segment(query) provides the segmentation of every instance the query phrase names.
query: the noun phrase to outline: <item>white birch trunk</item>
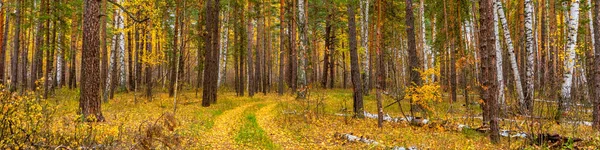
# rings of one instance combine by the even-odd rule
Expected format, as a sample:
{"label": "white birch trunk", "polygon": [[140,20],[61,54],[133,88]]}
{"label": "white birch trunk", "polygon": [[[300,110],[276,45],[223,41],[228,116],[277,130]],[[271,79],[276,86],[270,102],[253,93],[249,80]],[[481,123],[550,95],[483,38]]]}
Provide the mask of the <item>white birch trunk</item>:
{"label": "white birch trunk", "polygon": [[[421,29],[421,36],[423,52],[423,60],[424,70],[428,70],[429,66],[430,58],[430,48],[426,41],[426,35],[424,11],[424,0],[420,0],[420,6],[419,13],[420,11]],[[424,81],[427,82],[429,82],[429,80]]]}
{"label": "white birch trunk", "polygon": [[298,97],[303,99],[307,95],[305,95],[307,82],[306,79],[306,75],[305,66],[307,57],[306,56],[306,50],[307,40],[306,33],[307,29],[305,19],[305,7],[304,0],[298,0],[298,20],[300,35],[300,45],[298,53],[298,69],[297,73],[298,79]]}
{"label": "white birch trunk", "polygon": [[[64,63],[63,52],[63,48],[61,46],[57,46],[57,53],[56,76],[57,85],[54,86],[62,85],[60,84],[64,81],[60,80],[62,79],[62,71]],[[58,33],[60,34],[58,39],[58,43],[62,43],[62,40],[65,40],[61,38],[63,33],[61,32]]]}
{"label": "white birch trunk", "polygon": [[525,0],[525,20],[526,50],[527,55],[526,58],[526,64],[525,69],[526,75],[525,79],[526,85],[525,89],[527,94],[524,101],[526,103],[521,103],[522,110],[526,110],[528,112],[531,106],[528,105],[533,101],[534,89],[534,83],[533,76],[535,63],[534,65],[534,54],[535,56],[534,50],[535,46],[534,42],[533,25],[533,4],[532,0]]}
{"label": "white birch trunk", "polygon": [[[497,57],[496,62],[497,72],[498,90],[498,101],[500,105],[501,109],[505,107],[504,86],[503,76],[502,59],[503,61],[502,54],[502,49],[500,45],[500,40],[495,40],[495,44],[496,56]],[[495,5],[494,6],[494,11],[493,9],[494,17],[494,32],[496,39],[500,39],[499,32],[499,28],[497,8],[495,8],[499,6]],[[498,0],[493,0],[496,1]]]}
{"label": "white birch trunk", "polygon": [[495,2],[496,6],[500,21],[501,21],[502,27],[504,32],[504,38],[507,44],[509,55],[511,66],[513,73],[516,86],[516,92],[518,96],[519,103],[521,104],[525,103],[524,98],[524,96],[521,82],[520,75],[516,60],[516,56],[514,52],[513,42],[512,41],[504,12],[502,4],[502,2],[498,1]]}
{"label": "white birch trunk", "polygon": [[369,21],[369,1],[371,0],[360,0],[360,5],[361,13],[360,11],[361,18],[360,23],[361,21],[360,33],[361,31],[361,46],[363,50],[364,54],[362,56],[362,65],[364,74],[363,85],[364,86],[363,90],[367,91],[369,86],[370,76],[370,66],[369,59],[370,61],[368,42],[369,31],[368,27]]}
{"label": "white birch trunk", "polygon": [[[120,70],[119,72],[120,80],[120,86],[123,88],[125,88],[126,84],[126,73],[125,54],[125,47],[124,36],[122,32],[120,30],[122,30],[124,28],[123,19],[120,12],[122,10],[118,10],[117,8],[117,30],[119,30],[119,31],[117,34],[117,41],[116,41],[118,45],[118,58]],[[117,0],[118,3],[119,0]]]}
{"label": "white birch trunk", "polygon": [[229,18],[228,7],[225,8],[228,8],[224,11],[223,16],[223,21],[221,25],[221,32],[224,34],[221,34],[220,54],[219,59],[221,59],[219,62],[219,71],[218,76],[217,87],[221,86],[225,80],[226,76],[226,71],[225,67],[227,63],[227,58],[228,42],[229,28],[228,24]]}
{"label": "white birch trunk", "polygon": [[[124,35],[122,31],[124,28],[123,18],[121,15],[121,11],[123,10],[117,9],[115,11],[115,17],[116,31],[118,32],[115,32],[116,37],[114,43],[118,45],[117,50],[118,56],[117,56],[119,68],[119,85],[123,88],[125,88],[126,84],[126,74],[125,53],[125,48]],[[120,3],[121,0],[115,0],[116,3]]]}
{"label": "white birch trunk", "polygon": [[568,33],[567,48],[565,54],[564,66],[565,70],[563,77],[563,82],[561,90],[561,104],[558,105],[563,105],[563,110],[568,110],[568,105],[565,105],[570,102],[571,94],[571,89],[573,78],[573,74],[575,62],[575,58],[576,54],[575,51],[577,39],[577,34],[579,19],[579,0],[575,0],[571,5],[569,14],[568,29]]}

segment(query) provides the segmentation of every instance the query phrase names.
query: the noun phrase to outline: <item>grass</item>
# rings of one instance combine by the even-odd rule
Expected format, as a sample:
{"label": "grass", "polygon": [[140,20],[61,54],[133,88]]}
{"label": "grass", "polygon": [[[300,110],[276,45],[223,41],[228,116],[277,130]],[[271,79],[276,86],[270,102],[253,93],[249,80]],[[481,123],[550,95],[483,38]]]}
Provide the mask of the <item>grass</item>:
{"label": "grass", "polygon": [[254,113],[250,113],[246,115],[244,122],[245,122],[242,126],[240,130],[237,134],[235,138],[235,141],[239,143],[245,147],[248,147],[252,149],[276,149],[277,147],[271,140],[267,135],[263,129],[258,125],[256,117]]}
{"label": "grass", "polygon": [[[455,103],[442,102],[429,104],[435,109],[428,118],[438,126],[415,127],[403,122],[396,123],[384,122],[383,128],[377,128],[376,119],[359,119],[334,115],[338,113],[352,113],[352,92],[348,89],[311,89],[307,100],[295,100],[294,95],[288,94],[283,95],[259,93],[252,97],[239,97],[229,91],[219,91],[217,103],[207,107],[201,107],[201,98],[192,90],[182,91],[178,97],[177,110],[173,115],[176,120],[176,125],[173,131],[162,131],[163,135],[174,135],[178,137],[177,148],[215,148],[210,146],[219,145],[218,140],[207,143],[206,139],[214,130],[223,128],[217,118],[227,118],[232,114],[238,114],[239,121],[229,127],[231,131],[227,138],[234,142],[235,148],[250,149],[313,149],[317,148],[328,149],[378,149],[393,146],[415,146],[421,149],[508,149],[537,148],[528,146],[524,140],[502,138],[502,143],[495,145],[490,143],[486,135],[470,129],[459,131],[452,128],[459,124],[466,124],[476,129],[481,123],[480,119],[470,120],[461,117],[479,115],[481,111],[477,105],[471,106],[472,112],[467,113],[462,96],[458,97],[460,101]],[[45,139],[48,145],[61,145],[74,148],[84,145],[109,145],[114,149],[140,149],[136,147],[140,142],[139,137],[145,135],[150,123],[162,124],[161,118],[164,114],[173,112],[173,99],[165,92],[156,92],[151,102],[137,94],[137,104],[132,93],[117,93],[114,98],[102,104],[102,111],[107,121],[99,123],[84,123],[77,121],[78,99],[78,92],[66,89],[58,89],[52,98],[48,99],[49,107],[43,110],[53,112],[45,117],[52,123],[43,129],[48,129],[47,135],[53,135]],[[559,125],[546,121],[543,127],[544,131],[585,139],[584,146],[600,146],[599,133],[585,126]],[[337,133],[351,133],[355,135],[367,137],[381,143],[382,147],[358,143],[353,143],[333,137]],[[394,117],[401,117],[410,109],[408,101],[400,101],[401,110],[396,103],[384,109],[384,113]],[[364,105],[367,112],[376,113],[375,92],[364,98]],[[529,131],[528,124],[520,124],[503,122],[500,127],[514,130]],[[391,98],[384,96],[384,106],[394,102]],[[155,148],[162,149],[161,142],[154,141]],[[545,108],[544,111],[553,109],[540,104],[535,108]],[[512,117],[509,119],[522,120],[527,118]],[[270,105],[268,111],[258,111]],[[473,95],[469,97],[473,101],[477,96]],[[531,121],[534,127],[540,126]],[[230,113],[234,110],[239,113]]]}

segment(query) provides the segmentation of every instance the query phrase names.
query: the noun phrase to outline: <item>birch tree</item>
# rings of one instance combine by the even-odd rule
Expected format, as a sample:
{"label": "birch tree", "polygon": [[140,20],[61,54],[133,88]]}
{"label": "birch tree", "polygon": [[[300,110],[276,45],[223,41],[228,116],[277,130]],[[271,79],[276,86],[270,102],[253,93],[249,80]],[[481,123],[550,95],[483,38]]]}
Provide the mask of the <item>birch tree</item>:
{"label": "birch tree", "polygon": [[221,29],[222,35],[221,33],[220,41],[221,41],[219,58],[220,60],[219,65],[218,86],[218,87],[222,85],[223,82],[225,82],[226,75],[227,55],[228,46],[229,28],[229,8],[227,4],[225,7],[226,8],[222,15],[223,21],[222,19]]}
{"label": "birch tree", "polygon": [[[63,52],[64,51],[62,47],[60,46],[58,47],[57,48],[57,58],[56,69],[56,79],[57,85],[55,86],[59,86],[62,85],[63,73],[62,75],[64,63]],[[60,44],[61,43],[63,42],[61,41],[65,39],[59,38],[58,38]],[[61,32],[59,37],[63,37],[62,35],[63,33]]]}
{"label": "birch tree", "polygon": [[523,91],[520,76],[519,69],[517,64],[516,57],[513,44],[512,39],[510,35],[510,31],[507,22],[502,4],[502,2],[497,0],[495,3],[499,19],[501,23],[503,29],[504,37],[504,41],[506,42],[508,49],[509,54],[509,58],[515,81],[516,92],[518,96],[519,104],[525,104]]}
{"label": "birch tree", "polygon": [[[503,72],[502,66],[503,62],[502,55],[502,49],[500,45],[500,41],[499,40],[495,40],[495,51],[497,59],[496,60],[497,73],[498,89],[498,100],[500,107],[504,107],[505,105],[504,89]],[[498,5],[494,5],[494,11],[493,9],[494,19],[494,31],[495,37],[496,39],[500,39],[499,33],[498,20],[498,13],[497,9]],[[495,3],[499,2],[497,1],[499,0],[494,0]]]}
{"label": "birch tree", "polygon": [[573,83],[573,74],[575,62],[575,55],[576,55],[575,51],[577,40],[577,33],[579,22],[579,0],[572,1],[571,7],[569,11],[568,30],[566,50],[565,54],[564,67],[563,82],[561,88],[561,95],[559,101],[559,112],[557,117],[559,117],[563,111],[568,110],[568,105],[570,101],[571,97],[571,87]]}
{"label": "birch tree", "polygon": [[307,83],[306,78],[306,72],[305,68],[306,64],[306,47],[308,43],[307,38],[307,28],[305,15],[306,15],[304,0],[298,0],[298,28],[300,32],[300,44],[298,54],[298,73],[297,71],[298,80],[297,80],[299,88],[298,93],[298,98],[302,99],[306,98]]}
{"label": "birch tree", "polygon": [[[118,46],[117,51],[118,49],[118,58],[120,70],[119,72],[120,80],[120,86],[125,89],[126,83],[126,75],[125,56],[125,48],[124,35],[122,31],[124,27],[123,19],[121,15],[121,10],[117,9],[116,11],[115,9],[116,15],[116,20],[115,18],[116,23],[116,27],[118,32],[116,33],[117,35],[116,41],[115,41]],[[121,0],[117,0],[114,2],[119,3],[120,1]]]}
{"label": "birch tree", "polygon": [[[430,58],[432,58],[434,57],[429,55],[431,55],[431,50],[429,46],[426,41],[426,33],[424,8],[425,8],[424,1],[425,0],[420,0],[420,9],[419,9],[421,24],[421,38],[423,53],[423,65],[424,70],[428,70],[429,66]],[[428,82],[430,81],[425,81]]]}
{"label": "birch tree", "polygon": [[365,91],[365,95],[366,94],[370,93],[368,92],[370,88],[369,84],[370,78],[370,66],[369,59],[370,61],[368,42],[369,38],[369,31],[368,27],[369,21],[369,1],[371,0],[360,0],[360,8],[361,12],[360,13],[361,17],[360,21],[361,25],[360,27],[361,37],[361,47],[363,50],[364,54],[362,55],[363,77],[364,86],[363,90]]}
{"label": "birch tree", "polygon": [[526,63],[525,67],[526,77],[525,81],[526,81],[525,93],[525,97],[524,102],[526,103],[521,103],[521,108],[527,115],[531,111],[533,107],[534,85],[533,75],[534,71],[534,56],[535,54],[534,49],[536,46],[534,42],[535,38],[533,32],[534,31],[533,24],[534,19],[533,18],[533,4],[532,0],[525,0],[525,20],[526,50],[527,55],[526,58]]}

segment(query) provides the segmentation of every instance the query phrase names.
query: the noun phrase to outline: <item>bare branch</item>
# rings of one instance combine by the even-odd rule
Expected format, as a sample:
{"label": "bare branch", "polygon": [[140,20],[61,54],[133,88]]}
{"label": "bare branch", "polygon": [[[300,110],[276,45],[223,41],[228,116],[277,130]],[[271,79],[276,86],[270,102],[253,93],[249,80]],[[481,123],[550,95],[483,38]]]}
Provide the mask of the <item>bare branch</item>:
{"label": "bare branch", "polygon": [[148,18],[140,19],[134,16],[134,15],[121,5],[111,0],[105,0],[112,4],[118,7],[126,13],[134,22],[141,23],[146,21],[150,19],[151,18]]}

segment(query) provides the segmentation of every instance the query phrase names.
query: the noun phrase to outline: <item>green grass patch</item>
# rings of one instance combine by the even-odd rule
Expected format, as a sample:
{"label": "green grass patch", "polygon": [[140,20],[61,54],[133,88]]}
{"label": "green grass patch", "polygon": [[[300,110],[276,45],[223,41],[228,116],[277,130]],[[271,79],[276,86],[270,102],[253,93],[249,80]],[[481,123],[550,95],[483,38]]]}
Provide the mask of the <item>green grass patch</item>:
{"label": "green grass patch", "polygon": [[268,136],[266,132],[261,128],[257,122],[256,115],[252,112],[254,112],[259,108],[265,105],[262,104],[259,104],[259,105],[249,109],[245,111],[246,116],[244,120],[244,124],[243,125],[235,137],[235,141],[244,147],[248,147],[252,149],[279,149]]}

